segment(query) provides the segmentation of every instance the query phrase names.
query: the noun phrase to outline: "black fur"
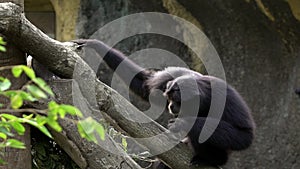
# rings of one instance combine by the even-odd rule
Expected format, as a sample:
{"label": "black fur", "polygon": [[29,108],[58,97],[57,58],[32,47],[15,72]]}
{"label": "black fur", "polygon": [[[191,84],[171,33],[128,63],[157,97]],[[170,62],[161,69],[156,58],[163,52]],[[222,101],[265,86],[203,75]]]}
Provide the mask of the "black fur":
{"label": "black fur", "polygon": [[[160,71],[152,72],[140,67],[128,59],[121,53],[109,47],[103,43],[97,40],[75,40],[74,42],[82,46],[90,47],[94,49],[102,56],[107,52],[103,59],[109,65],[111,69],[115,70],[122,61],[126,62],[128,72],[139,72],[131,82],[127,82],[131,90],[147,101],[149,94],[152,90],[157,89],[162,90],[168,99],[170,113],[173,113],[177,117],[181,107],[182,103],[188,102],[196,97],[200,97],[200,105],[197,117],[186,115],[177,119],[177,123],[172,123],[176,120],[170,120],[169,129],[172,131],[176,132],[187,129],[188,124],[195,122],[191,129],[187,135],[193,148],[195,154],[191,161],[191,164],[201,164],[206,163],[212,165],[222,165],[226,163],[231,150],[242,150],[248,148],[253,141],[255,125],[249,108],[243,99],[235,89],[222,80],[211,76],[207,76],[185,68],[175,67],[169,67]],[[198,143],[198,138],[206,120],[208,120],[208,112],[211,104],[211,82],[227,85],[227,90],[226,101],[224,111],[220,121],[216,129],[209,139],[203,143]],[[178,86],[184,86],[186,92],[189,92],[183,100]],[[197,89],[190,88],[189,81],[196,81]],[[119,76],[122,78],[127,78],[119,71]],[[209,119],[213,122],[215,119]]]}

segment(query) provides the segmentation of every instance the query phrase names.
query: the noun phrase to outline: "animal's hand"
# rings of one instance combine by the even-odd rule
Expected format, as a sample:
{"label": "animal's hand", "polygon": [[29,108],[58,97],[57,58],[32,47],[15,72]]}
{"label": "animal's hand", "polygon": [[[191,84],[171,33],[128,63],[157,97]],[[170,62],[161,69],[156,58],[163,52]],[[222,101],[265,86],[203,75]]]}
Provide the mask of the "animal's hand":
{"label": "animal's hand", "polygon": [[76,43],[78,45],[77,49],[81,49],[83,47],[88,46],[92,46],[94,44],[98,43],[99,41],[95,39],[75,39],[77,40],[73,40],[70,42]]}
{"label": "animal's hand", "polygon": [[76,43],[78,45],[77,48],[78,49],[80,49],[85,46],[88,41],[89,40],[83,39],[75,39],[77,40],[73,40],[70,42]]}

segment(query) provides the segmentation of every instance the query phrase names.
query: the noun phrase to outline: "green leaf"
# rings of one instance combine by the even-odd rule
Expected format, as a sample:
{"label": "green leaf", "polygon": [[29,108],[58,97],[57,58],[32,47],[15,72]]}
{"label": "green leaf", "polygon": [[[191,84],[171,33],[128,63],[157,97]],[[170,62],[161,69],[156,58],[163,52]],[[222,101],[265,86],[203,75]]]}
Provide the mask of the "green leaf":
{"label": "green leaf", "polygon": [[127,151],[127,147],[128,145],[125,137],[122,137],[121,141],[122,139],[122,145],[125,151]]}
{"label": "green leaf", "polygon": [[36,86],[34,85],[28,85],[27,88],[30,93],[35,97],[39,99],[40,98],[47,99],[47,95],[40,89]]}
{"label": "green leaf", "polygon": [[53,97],[54,95],[53,91],[51,89],[46,83],[43,79],[39,78],[35,78],[34,77],[33,82],[36,84],[43,90],[51,96]]}
{"label": "green leaf", "polygon": [[0,91],[4,91],[10,88],[11,86],[11,81],[10,83],[9,79],[5,78],[0,78]]}
{"label": "green leaf", "polygon": [[41,88],[51,96],[54,97],[54,94],[51,88],[49,87],[51,86],[46,85]]}
{"label": "green leaf", "polygon": [[56,120],[48,119],[47,122],[48,125],[52,128],[58,132],[61,132],[62,130],[61,126],[59,124]]}
{"label": "green leaf", "polygon": [[[3,118],[1,115],[1,120],[3,124],[8,121],[5,119],[7,118]],[[1,128],[0,127],[0,129],[1,129]]]}
{"label": "green leaf", "polygon": [[19,122],[16,121],[11,123],[12,127],[16,130],[16,132],[20,135],[24,134],[25,130],[25,127]]}
{"label": "green leaf", "polygon": [[23,117],[22,121],[24,119],[31,120],[34,115],[35,114],[28,114],[30,115],[23,114],[22,117]]}
{"label": "green leaf", "polygon": [[59,108],[59,105],[54,101],[50,101],[48,105],[48,107],[50,110],[53,109]]}
{"label": "green leaf", "polygon": [[44,126],[39,125],[37,122],[29,119],[23,118],[22,121],[23,122],[30,124],[32,126],[36,127],[37,128],[43,133],[50,138],[52,138],[51,134],[50,133],[46,127]]}
{"label": "green leaf", "polygon": [[105,140],[105,130],[103,126],[101,124],[97,123],[95,127],[96,131],[100,137],[101,140]]}
{"label": "green leaf", "polygon": [[89,138],[87,133],[86,133],[84,128],[83,127],[79,122],[77,125],[77,127],[78,131],[81,137],[87,139],[89,141],[91,141],[91,139]]}
{"label": "green leaf", "polygon": [[58,114],[57,116],[58,111],[58,107],[57,109],[53,109],[48,111],[47,114],[47,119],[50,120],[56,121],[58,118]]}
{"label": "green leaf", "polygon": [[76,115],[80,117],[82,117],[83,116],[81,112],[78,108],[75,107],[70,105],[66,105],[62,104],[63,105],[58,106],[63,109],[67,112],[72,115]]}
{"label": "green leaf", "polygon": [[79,123],[81,122],[78,122],[77,127],[79,133],[82,138],[85,138],[86,133],[85,132],[81,124]]}
{"label": "green leaf", "polygon": [[24,66],[15,66],[12,68],[12,72],[13,76],[17,78],[20,77],[21,73],[22,75],[23,69],[22,67]]}
{"label": "green leaf", "polygon": [[36,115],[36,122],[39,123],[37,124],[42,126],[47,123],[47,117],[42,116],[38,115],[37,117]]}
{"label": "green leaf", "polygon": [[64,118],[66,114],[66,111],[64,109],[60,108],[58,108],[58,113],[62,119],[63,118]]}
{"label": "green leaf", "polygon": [[26,148],[24,143],[19,141],[15,139],[8,139],[6,143],[6,146],[9,147],[21,149],[25,149]]}
{"label": "green leaf", "polygon": [[13,137],[14,135],[15,134],[11,133],[8,127],[0,127],[0,132],[6,134],[8,136]]}
{"label": "green leaf", "polygon": [[36,78],[35,72],[33,71],[34,70],[26,66],[22,66],[23,70],[28,77],[32,80]]}
{"label": "green leaf", "polygon": [[[89,130],[85,127],[87,127],[86,121],[79,121],[77,124],[78,131],[81,137],[87,139],[88,141],[92,141],[96,143],[97,142],[96,137],[95,138],[93,131],[95,130],[93,129]],[[91,126],[91,127],[92,128],[94,125]]]}
{"label": "green leaf", "polygon": [[14,109],[18,109],[23,105],[23,101],[22,97],[18,94],[10,98],[11,102],[11,107]]}
{"label": "green leaf", "polygon": [[92,141],[96,143],[97,143],[97,140],[95,136],[95,131],[97,132],[101,140],[104,140],[105,138],[105,130],[103,126],[95,121],[93,118],[89,117],[83,120],[79,121],[78,122],[77,127],[80,134],[82,138],[86,138],[88,141]]}
{"label": "green leaf", "polygon": [[19,93],[23,100],[31,101],[32,102],[37,101],[37,99],[35,98],[30,94],[26,92],[22,91],[19,92],[21,93]]}
{"label": "green leaf", "polygon": [[6,45],[6,43],[3,38],[4,37],[0,37],[0,45]]}
{"label": "green leaf", "polygon": [[35,83],[39,86],[43,86],[47,85],[45,81],[42,79],[38,77],[36,78],[34,78],[33,81]]}
{"label": "green leaf", "polygon": [[0,132],[0,138],[1,138],[5,140],[7,139],[7,135],[4,133]]}
{"label": "green leaf", "polygon": [[86,139],[89,141],[93,141],[91,142],[97,143],[97,140],[94,134],[95,133],[89,133],[89,135],[88,133]]}
{"label": "green leaf", "polygon": [[6,52],[6,48],[5,47],[0,45],[0,51],[2,52]]}
{"label": "green leaf", "polygon": [[18,94],[18,92],[14,90],[9,90],[7,91],[6,91],[2,93],[3,95],[8,97],[12,97]]}
{"label": "green leaf", "polygon": [[2,113],[4,114],[1,114],[0,116],[5,118],[9,120],[16,120],[19,118],[13,115],[9,114]]}
{"label": "green leaf", "polygon": [[88,134],[93,133],[94,129],[95,129],[95,125],[94,120],[90,117],[89,117],[84,120],[79,121],[78,124],[80,124],[84,130],[86,134],[87,133]]}
{"label": "green leaf", "polygon": [[40,131],[50,138],[52,138],[52,136],[48,130],[45,126],[41,126],[37,127]]}
{"label": "green leaf", "polygon": [[1,109],[4,105],[5,104],[0,103],[0,107]]}

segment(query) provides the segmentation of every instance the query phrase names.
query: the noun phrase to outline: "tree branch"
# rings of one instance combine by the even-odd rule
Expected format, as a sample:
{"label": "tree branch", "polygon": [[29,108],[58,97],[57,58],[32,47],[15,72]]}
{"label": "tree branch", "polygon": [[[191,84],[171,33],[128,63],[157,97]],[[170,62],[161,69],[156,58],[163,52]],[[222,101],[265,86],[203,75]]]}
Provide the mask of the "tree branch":
{"label": "tree branch", "polygon": [[[73,51],[61,43],[50,38],[39,30],[28,21],[20,11],[18,7],[10,3],[0,4],[0,31],[13,41],[18,46],[52,71],[58,75],[68,78],[72,78],[74,73],[83,80],[76,81],[83,95],[91,105],[99,107],[100,111],[104,111],[110,116],[128,133],[132,136],[138,138],[148,138],[158,135],[167,130],[147,117],[121,96],[115,91],[101,82],[97,80],[93,72],[85,62]],[[191,152],[186,145],[179,144],[168,151],[157,156],[169,165],[174,169],[188,169],[205,168],[201,167],[189,166],[189,162],[192,156]],[[172,142],[174,142],[167,137],[162,137],[155,139],[141,139],[140,142],[152,151],[151,153],[158,152]],[[145,119],[152,122],[144,124],[133,122],[125,117],[128,115]],[[79,143],[75,138],[73,140],[82,151],[83,144]],[[96,93],[96,105],[92,105],[94,99],[89,97]]]}
{"label": "tree branch", "polygon": [[43,110],[33,109],[27,108],[29,109],[0,109],[0,113],[29,113],[36,114],[47,115],[47,110]]}

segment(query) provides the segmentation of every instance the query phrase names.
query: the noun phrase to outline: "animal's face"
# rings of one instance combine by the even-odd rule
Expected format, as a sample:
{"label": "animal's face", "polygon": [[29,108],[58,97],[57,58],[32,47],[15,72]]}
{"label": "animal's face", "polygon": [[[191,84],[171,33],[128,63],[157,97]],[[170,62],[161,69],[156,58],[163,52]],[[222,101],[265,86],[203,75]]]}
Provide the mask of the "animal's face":
{"label": "animal's face", "polygon": [[175,81],[169,81],[166,86],[166,88],[163,95],[168,99],[168,107],[169,113],[174,114],[172,115],[178,116],[180,109],[181,96],[179,87]]}
{"label": "animal's face", "polygon": [[185,113],[189,112],[190,108],[190,106],[194,106],[199,104],[200,95],[199,91],[199,87],[197,81],[197,80],[194,76],[190,75],[186,75],[173,79],[175,80],[168,81],[165,88],[164,93],[163,95],[167,98],[169,103],[168,108],[170,113],[176,115],[178,115],[180,111],[181,107],[185,107],[186,110]]}

